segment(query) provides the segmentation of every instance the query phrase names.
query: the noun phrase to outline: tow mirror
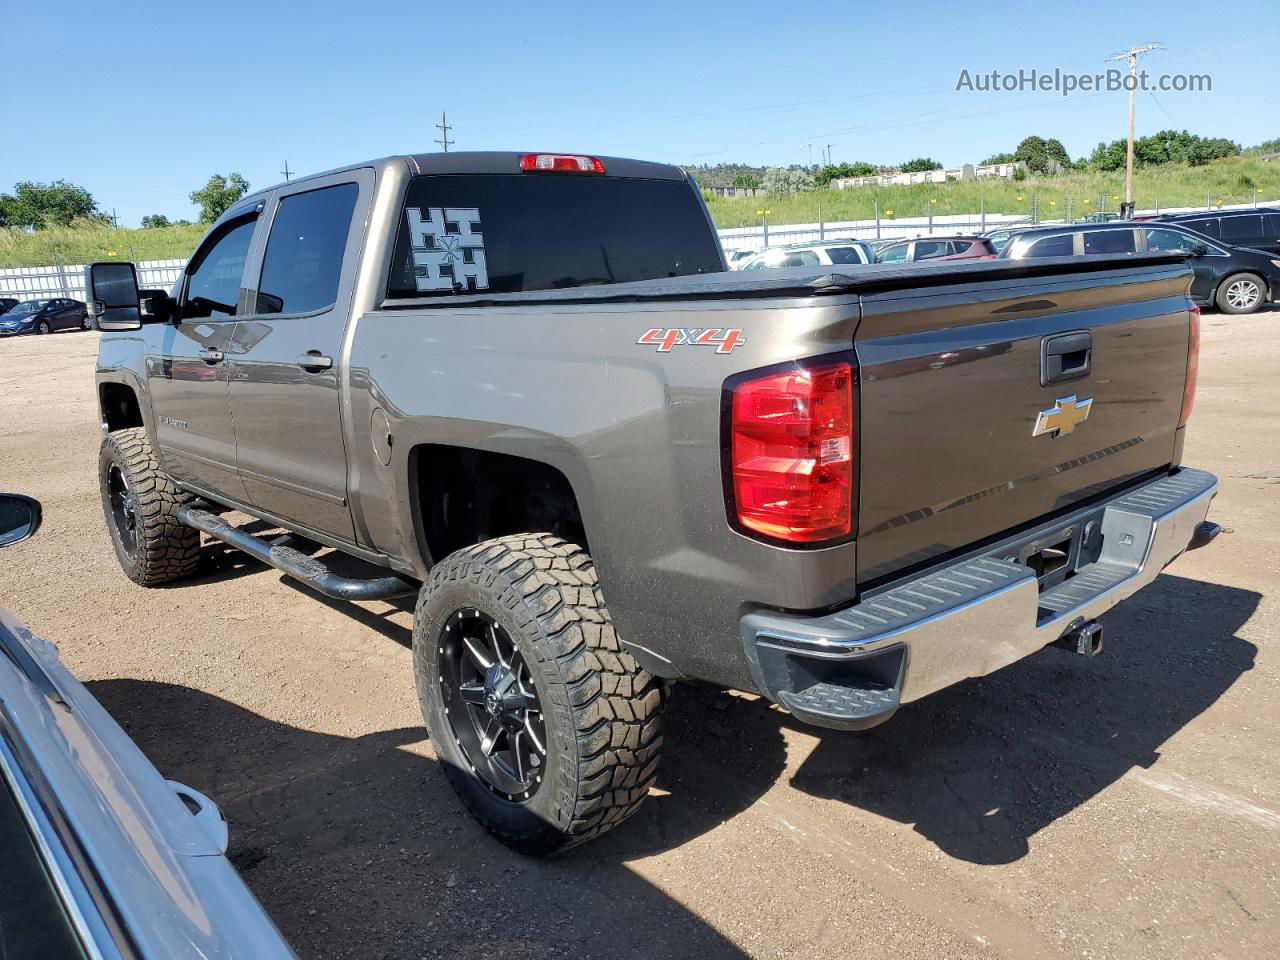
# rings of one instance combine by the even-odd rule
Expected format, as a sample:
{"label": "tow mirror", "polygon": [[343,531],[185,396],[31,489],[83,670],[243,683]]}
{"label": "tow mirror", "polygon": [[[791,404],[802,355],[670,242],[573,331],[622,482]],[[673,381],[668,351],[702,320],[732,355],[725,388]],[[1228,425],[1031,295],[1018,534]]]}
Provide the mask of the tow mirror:
{"label": "tow mirror", "polygon": [[107,331],[132,330],[140,328],[142,323],[136,272],[133,263],[116,261],[95,263],[86,267],[86,291],[90,309],[100,330]]}
{"label": "tow mirror", "polygon": [[12,545],[31,537],[40,526],[42,514],[40,503],[32,498],[16,494],[0,494],[0,547]]}

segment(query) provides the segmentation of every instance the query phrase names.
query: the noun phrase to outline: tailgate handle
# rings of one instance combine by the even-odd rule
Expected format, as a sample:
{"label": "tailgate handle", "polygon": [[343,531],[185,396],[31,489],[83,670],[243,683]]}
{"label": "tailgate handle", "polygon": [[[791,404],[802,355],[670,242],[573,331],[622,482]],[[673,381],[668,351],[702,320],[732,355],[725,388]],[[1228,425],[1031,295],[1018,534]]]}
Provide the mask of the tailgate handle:
{"label": "tailgate handle", "polygon": [[1042,387],[1088,376],[1091,367],[1092,337],[1090,332],[1084,331],[1047,337],[1042,341],[1041,374]]}

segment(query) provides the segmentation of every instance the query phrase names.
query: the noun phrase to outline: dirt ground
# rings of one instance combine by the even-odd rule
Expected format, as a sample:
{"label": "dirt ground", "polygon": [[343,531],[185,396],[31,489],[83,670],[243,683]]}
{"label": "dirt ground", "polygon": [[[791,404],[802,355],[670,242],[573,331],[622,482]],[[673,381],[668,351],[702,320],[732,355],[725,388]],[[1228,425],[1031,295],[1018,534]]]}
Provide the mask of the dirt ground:
{"label": "dirt ground", "polygon": [[1259,958],[1280,956],[1280,514],[1280,310],[1248,318],[1205,315],[1200,390],[1185,460],[1218,473],[1223,487],[1210,515],[1227,529],[1212,546],[1182,558],[1150,588],[1106,616],[1106,654],[1093,660],[1049,649],[990,677],[964,683],[902,710],[890,724],[861,735],[808,729],[766,703],[687,687],[676,690],[659,787],[636,818],[603,840],[545,863],[519,858],[494,842],[466,816],[433,760],[412,687],[409,603],[352,605],[320,600],[271,570],[209,543],[201,576],[168,589],[138,589],[120,574],[103,525],[95,477],[99,439],[92,379],[97,335],[82,333],[0,340],[0,487],[42,499],[47,523],[38,537],[0,557],[0,602],[60,647],[65,660],[166,773],[218,800],[231,824],[233,861],[303,958],[540,957],[669,958],[896,957]]}

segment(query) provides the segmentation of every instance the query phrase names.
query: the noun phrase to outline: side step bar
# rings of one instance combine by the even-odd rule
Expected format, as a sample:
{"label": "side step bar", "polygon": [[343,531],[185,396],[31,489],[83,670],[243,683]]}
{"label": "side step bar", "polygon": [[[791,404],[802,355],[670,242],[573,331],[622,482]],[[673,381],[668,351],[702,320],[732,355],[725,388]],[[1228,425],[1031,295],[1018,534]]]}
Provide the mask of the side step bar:
{"label": "side step bar", "polygon": [[177,516],[183,523],[226,543],[277,569],[322,594],[335,599],[353,601],[383,600],[416,594],[419,586],[414,581],[395,575],[369,579],[343,577],[330,571],[322,562],[282,543],[270,543],[238,529],[208,510],[193,503],[178,508]]}

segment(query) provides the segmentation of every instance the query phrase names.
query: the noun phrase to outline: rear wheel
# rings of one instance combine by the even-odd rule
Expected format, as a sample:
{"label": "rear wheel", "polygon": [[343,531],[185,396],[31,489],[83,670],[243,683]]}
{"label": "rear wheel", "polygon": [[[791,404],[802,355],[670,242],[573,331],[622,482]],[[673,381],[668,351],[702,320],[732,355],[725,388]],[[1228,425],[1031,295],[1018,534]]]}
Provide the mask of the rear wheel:
{"label": "rear wheel", "polygon": [[162,471],[152,451],[146,429],[140,427],[112,432],[105,437],[100,452],[100,490],[105,517],[120,565],[128,577],[142,586],[157,586],[189,574],[197,567],[200,545],[199,532],[177,520],[176,510],[190,499]]}
{"label": "rear wheel", "polygon": [[414,659],[418,693],[435,751],[452,786],[479,822],[506,844],[525,854],[545,855],[598,836],[629,817],[642,803],[654,778],[659,755],[665,687],[621,648],[602,599],[591,558],[579,547],[546,533],[503,537],[457,551],[435,567],[420,593],[414,621]]}
{"label": "rear wheel", "polygon": [[1254,274],[1244,273],[1231,276],[1221,284],[1217,294],[1217,305],[1221,311],[1231,314],[1247,314],[1258,310],[1266,300],[1267,288],[1262,278]]}

